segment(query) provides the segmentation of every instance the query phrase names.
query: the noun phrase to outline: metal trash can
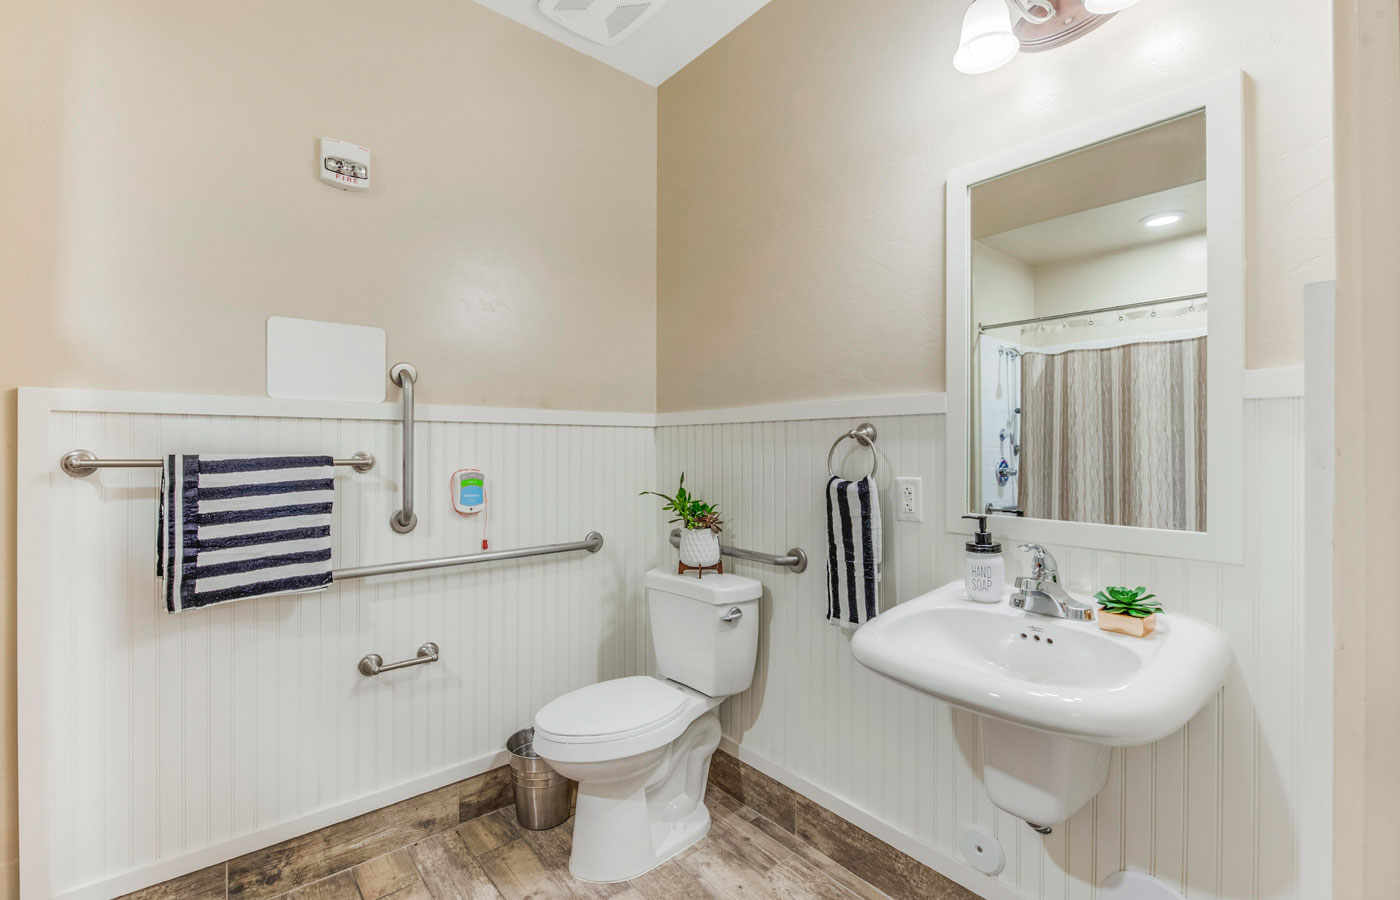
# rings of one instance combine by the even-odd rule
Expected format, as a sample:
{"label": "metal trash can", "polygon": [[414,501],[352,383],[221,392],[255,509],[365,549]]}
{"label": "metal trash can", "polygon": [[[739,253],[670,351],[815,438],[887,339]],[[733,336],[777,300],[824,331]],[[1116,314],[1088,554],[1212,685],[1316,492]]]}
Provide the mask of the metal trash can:
{"label": "metal trash can", "polygon": [[570,817],[575,783],[554,771],[533,750],[533,728],[527,728],[514,733],[507,742],[513,779],[516,814],[520,826],[532,830],[547,830],[563,824]]}

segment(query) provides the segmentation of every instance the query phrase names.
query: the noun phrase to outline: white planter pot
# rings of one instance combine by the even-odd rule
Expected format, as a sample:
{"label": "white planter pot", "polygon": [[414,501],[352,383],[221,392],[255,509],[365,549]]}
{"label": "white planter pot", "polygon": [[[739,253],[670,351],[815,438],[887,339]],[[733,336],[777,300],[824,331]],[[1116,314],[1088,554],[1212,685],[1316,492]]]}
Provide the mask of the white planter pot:
{"label": "white planter pot", "polygon": [[721,554],[718,536],[709,529],[682,529],[679,549],[681,562],[690,567],[713,566],[719,563]]}

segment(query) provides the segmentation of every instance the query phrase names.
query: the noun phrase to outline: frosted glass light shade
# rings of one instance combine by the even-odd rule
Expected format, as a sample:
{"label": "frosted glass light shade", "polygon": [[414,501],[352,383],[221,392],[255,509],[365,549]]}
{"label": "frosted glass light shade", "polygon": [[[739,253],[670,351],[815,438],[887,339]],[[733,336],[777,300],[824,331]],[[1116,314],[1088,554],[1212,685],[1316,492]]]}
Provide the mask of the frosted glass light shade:
{"label": "frosted glass light shade", "polygon": [[1136,4],[1140,0],[1085,0],[1085,8],[1090,14],[1101,15],[1110,14],[1118,12]]}
{"label": "frosted glass light shade", "polygon": [[952,61],[957,70],[966,74],[980,74],[992,71],[1011,61],[1019,51],[1020,43],[1012,31],[1012,18],[1006,0],[975,0],[965,14],[959,48]]}

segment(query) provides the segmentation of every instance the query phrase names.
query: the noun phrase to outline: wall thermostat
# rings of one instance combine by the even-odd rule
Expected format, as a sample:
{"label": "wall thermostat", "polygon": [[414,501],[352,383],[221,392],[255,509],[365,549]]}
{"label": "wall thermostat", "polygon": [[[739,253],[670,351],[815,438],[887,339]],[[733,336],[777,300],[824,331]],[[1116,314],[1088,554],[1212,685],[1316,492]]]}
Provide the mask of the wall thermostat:
{"label": "wall thermostat", "polygon": [[364,191],[370,188],[370,150],[346,141],[323,137],[320,141],[320,175],[322,180],[342,190]]}

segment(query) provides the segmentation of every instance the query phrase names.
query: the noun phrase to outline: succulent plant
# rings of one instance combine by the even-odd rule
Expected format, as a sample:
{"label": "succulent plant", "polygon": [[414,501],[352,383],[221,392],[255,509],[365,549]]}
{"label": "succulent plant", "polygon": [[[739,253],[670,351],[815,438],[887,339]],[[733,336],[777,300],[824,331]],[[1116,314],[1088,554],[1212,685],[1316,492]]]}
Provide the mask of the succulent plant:
{"label": "succulent plant", "polygon": [[723,522],[718,508],[697,498],[685,489],[684,482],[685,476],[682,472],[678,489],[674,496],[648,491],[641,492],[639,496],[649,495],[658,497],[666,501],[662,509],[677,515],[669,523],[682,522],[685,528],[692,530],[707,529],[716,534],[722,533]]}
{"label": "succulent plant", "polygon": [[1162,611],[1161,602],[1151,602],[1156,595],[1145,593],[1147,589],[1141,586],[1131,589],[1124,587],[1114,587],[1110,586],[1096,593],[1094,598],[1099,601],[1102,610],[1111,614],[1123,615],[1141,619]]}

